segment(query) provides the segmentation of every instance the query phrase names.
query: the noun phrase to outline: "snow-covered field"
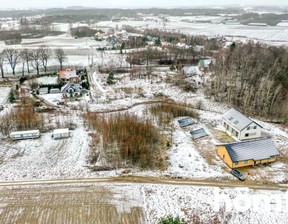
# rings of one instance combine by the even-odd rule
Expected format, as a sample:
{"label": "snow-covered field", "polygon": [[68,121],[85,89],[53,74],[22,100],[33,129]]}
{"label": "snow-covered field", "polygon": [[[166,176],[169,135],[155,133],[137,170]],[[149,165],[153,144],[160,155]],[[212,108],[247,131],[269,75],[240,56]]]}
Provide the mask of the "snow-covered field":
{"label": "snow-covered field", "polygon": [[16,222],[29,222],[29,220],[36,220],[42,223],[51,223],[57,219],[57,222],[86,223],[91,219],[95,223],[138,223],[157,224],[162,219],[170,216],[183,218],[188,223],[253,223],[262,224],[287,223],[288,212],[287,207],[287,192],[279,190],[272,191],[264,190],[255,190],[247,188],[223,188],[200,186],[157,184],[117,183],[99,183],[93,184],[88,182],[87,184],[71,184],[43,186],[4,187],[0,187],[1,203],[0,207],[1,209],[0,220],[3,224],[12,219]]}
{"label": "snow-covered field", "polygon": [[2,138],[0,150],[1,158],[0,162],[1,164],[0,172],[2,181],[7,180],[39,179],[48,179],[70,177],[81,177],[85,176],[85,173],[89,173],[89,169],[85,168],[86,162],[86,156],[88,155],[89,147],[89,137],[86,131],[80,127],[73,131],[73,137],[60,140],[53,140],[51,136],[52,133],[43,133],[39,139],[31,140],[17,141],[13,142],[9,139],[3,140]]}
{"label": "snow-covered field", "polygon": [[[268,27],[262,27],[242,25],[227,25],[223,24],[201,23],[194,23],[184,22],[182,17],[169,17],[169,22],[165,22],[165,29],[195,35],[203,35],[211,37],[214,37],[218,35],[222,36],[230,36],[234,41],[238,38],[241,38],[241,40],[246,40],[250,39],[265,42],[269,44],[285,45],[286,46],[288,45],[287,40],[288,35],[288,31],[286,27],[282,27],[278,26],[274,27],[266,26]],[[123,25],[128,25],[132,26],[141,30],[147,29],[163,28],[161,22],[151,21],[125,21],[117,22],[105,21],[97,23],[101,26],[116,27],[117,24],[120,28]]]}

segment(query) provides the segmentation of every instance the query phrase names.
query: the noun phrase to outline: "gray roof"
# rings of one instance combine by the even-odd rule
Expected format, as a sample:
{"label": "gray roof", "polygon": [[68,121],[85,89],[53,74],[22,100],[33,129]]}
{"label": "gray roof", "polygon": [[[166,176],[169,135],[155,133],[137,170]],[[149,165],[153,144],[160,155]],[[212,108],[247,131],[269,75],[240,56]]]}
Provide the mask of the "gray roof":
{"label": "gray roof", "polygon": [[225,120],[238,130],[241,131],[245,128],[252,123],[254,123],[260,127],[262,128],[261,126],[252,120],[241,113],[232,108],[233,109],[231,109],[223,115],[223,119]]}
{"label": "gray roof", "polygon": [[197,123],[194,121],[196,120],[194,120],[190,117],[185,118],[180,120],[178,120],[178,122],[181,128],[182,127],[183,127]]}
{"label": "gray roof", "polygon": [[253,161],[268,159],[272,156],[279,156],[279,153],[273,141],[267,138],[263,138],[263,139],[254,140],[250,141],[239,142],[227,144],[223,144],[226,148],[232,161],[232,162],[236,162],[248,160],[255,160]]}
{"label": "gray roof", "polygon": [[73,92],[81,93],[82,91],[82,86],[81,88],[80,84],[70,83],[70,82],[66,84],[66,85],[61,88],[61,92],[64,93],[70,93],[70,91]]}
{"label": "gray roof", "polygon": [[202,128],[200,129],[198,129],[190,132],[190,133],[192,136],[192,137],[194,140],[197,139],[201,138],[207,135],[206,131]]}

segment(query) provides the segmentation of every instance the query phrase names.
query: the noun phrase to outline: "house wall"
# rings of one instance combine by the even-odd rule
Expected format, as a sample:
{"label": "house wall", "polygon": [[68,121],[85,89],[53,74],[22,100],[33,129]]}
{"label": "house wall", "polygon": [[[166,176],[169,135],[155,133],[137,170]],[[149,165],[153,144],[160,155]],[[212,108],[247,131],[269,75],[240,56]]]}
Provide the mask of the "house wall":
{"label": "house wall", "polygon": [[232,168],[232,164],[233,164],[231,159],[228,153],[226,148],[224,147],[226,146],[217,146],[217,153],[224,161],[230,168]]}
{"label": "house wall", "polygon": [[256,164],[267,163],[271,162],[275,162],[277,158],[276,155],[274,159],[272,159],[260,160],[256,161]]}
{"label": "house wall", "polygon": [[250,166],[254,166],[254,160],[248,160],[248,162],[246,163],[243,161],[238,162],[238,164],[237,166],[234,162],[233,164],[233,167],[230,168],[236,168]]}
{"label": "house wall", "polygon": [[231,136],[235,136],[235,137],[239,138],[240,132],[231,126],[232,125],[224,120],[222,120],[222,125],[225,129],[227,133]]}
{"label": "house wall", "polygon": [[[239,136],[239,140],[242,140],[253,139],[261,137],[261,126],[260,128],[257,124],[253,123],[241,131]],[[244,136],[247,134],[248,134],[248,136]],[[256,127],[256,129],[253,128]]]}
{"label": "house wall", "polygon": [[[226,130],[227,133],[231,136],[237,137],[240,140],[245,140],[259,138],[261,137],[261,127],[260,127],[255,123],[253,123],[241,131],[236,130],[238,129],[233,128],[233,124],[232,126],[231,123],[223,119],[222,121],[222,125]],[[248,134],[248,136],[244,136],[247,134]],[[253,128],[256,127],[256,129]]]}

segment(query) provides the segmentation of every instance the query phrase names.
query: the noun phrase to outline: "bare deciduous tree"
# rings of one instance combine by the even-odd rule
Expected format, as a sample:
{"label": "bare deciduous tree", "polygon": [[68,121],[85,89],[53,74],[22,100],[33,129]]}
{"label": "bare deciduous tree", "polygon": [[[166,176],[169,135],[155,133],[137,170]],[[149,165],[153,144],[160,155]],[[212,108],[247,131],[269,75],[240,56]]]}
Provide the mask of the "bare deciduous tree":
{"label": "bare deciduous tree", "polygon": [[46,47],[41,47],[40,49],[39,47],[40,56],[42,64],[44,68],[45,73],[47,70],[47,64],[49,59],[51,58],[52,54],[51,49],[50,49]]}
{"label": "bare deciduous tree", "polygon": [[3,52],[11,67],[13,75],[15,75],[15,66],[16,68],[18,58],[20,54],[19,51],[18,51],[14,49],[8,48],[3,51]]}
{"label": "bare deciduous tree", "polygon": [[31,63],[32,67],[36,69],[37,73],[38,76],[39,74],[39,66],[40,66],[42,61],[41,58],[41,51],[42,50],[38,49],[34,51],[33,51],[31,55]]}
{"label": "bare deciduous tree", "polygon": [[62,70],[63,62],[66,61],[67,58],[65,54],[63,49],[59,48],[55,49],[54,52],[55,56],[58,61],[60,65],[60,70]]}
{"label": "bare deciduous tree", "polygon": [[1,52],[0,55],[0,65],[1,75],[3,79],[4,77],[4,72],[3,67],[5,59],[5,56],[3,52]]}
{"label": "bare deciduous tree", "polygon": [[31,60],[31,51],[28,49],[23,49],[21,52],[21,59],[26,62],[27,70],[27,71],[30,75],[29,63]]}

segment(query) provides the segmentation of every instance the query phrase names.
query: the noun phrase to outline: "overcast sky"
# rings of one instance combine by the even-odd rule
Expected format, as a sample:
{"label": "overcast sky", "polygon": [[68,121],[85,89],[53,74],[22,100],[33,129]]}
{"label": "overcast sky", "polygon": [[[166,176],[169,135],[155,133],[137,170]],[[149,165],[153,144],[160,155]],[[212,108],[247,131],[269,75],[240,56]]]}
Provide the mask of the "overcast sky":
{"label": "overcast sky", "polygon": [[229,4],[248,5],[288,5],[288,1],[286,0],[249,0],[0,0],[0,8],[40,8],[63,7],[74,6],[97,7],[114,7],[121,8],[158,7],[189,7],[205,5],[212,5],[221,6]]}

